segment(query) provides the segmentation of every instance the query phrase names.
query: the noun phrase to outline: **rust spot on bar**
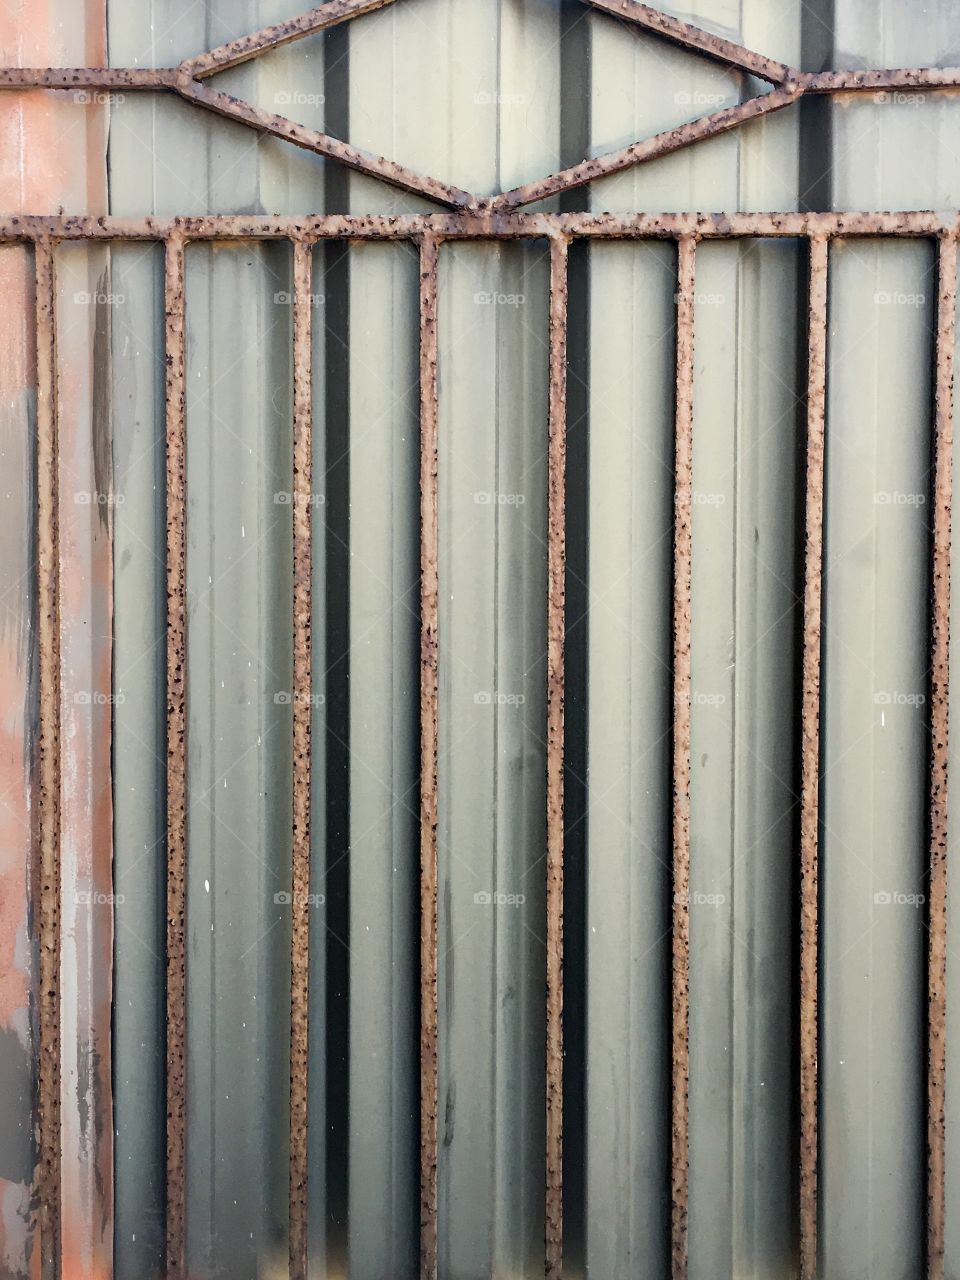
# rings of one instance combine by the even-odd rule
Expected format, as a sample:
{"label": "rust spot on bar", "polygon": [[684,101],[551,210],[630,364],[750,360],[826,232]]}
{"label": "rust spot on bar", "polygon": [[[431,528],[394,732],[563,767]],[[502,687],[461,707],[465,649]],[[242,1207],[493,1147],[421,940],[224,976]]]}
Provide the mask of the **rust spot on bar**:
{"label": "rust spot on bar", "polygon": [[80,215],[10,215],[0,218],[0,242],[26,242],[45,239],[109,241],[164,240],[174,236],[185,241],[226,239],[385,240],[418,240],[426,234],[444,240],[520,239],[562,236],[573,239],[675,239],[690,235],[700,239],[906,236],[927,237],[958,232],[960,217],[931,211],[787,213],[575,213],[565,214],[502,212],[488,208],[429,215],[312,215],[304,216],[220,215],[134,218]]}
{"label": "rust spot on bar", "polygon": [[563,920],[564,852],[564,758],[566,507],[566,417],[568,266],[568,241],[559,236],[551,241],[549,318],[548,569],[547,642],[547,723],[546,984],[547,1000],[546,1023],[546,1275],[549,1280],[561,1280],[563,1244],[562,1189],[563,1107]]}
{"label": "rust spot on bar", "polygon": [[394,0],[331,0],[324,4],[297,17],[232,41],[182,64],[192,77],[201,79],[214,73],[242,64],[264,52],[357,17],[386,7]]}
{"label": "rust spot on bar", "polygon": [[585,0],[593,7],[636,24],[663,37],[684,48],[701,53],[774,84],[779,84],[796,75],[792,68],[660,11],[635,0]]}
{"label": "rust spot on bar", "polygon": [[167,864],[166,873],[167,951],[166,1017],[167,1021],[166,1238],[167,1280],[183,1280],[185,1269],[186,922],[186,530],[185,347],[185,248],[182,239],[170,238],[165,245],[166,468],[167,697]]}
{"label": "rust spot on bar", "polygon": [[826,93],[861,92],[918,87],[934,89],[950,89],[960,86],[960,68],[903,68],[905,69],[828,71],[816,73],[803,73],[797,77],[802,92],[821,94]]}
{"label": "rust spot on bar", "polygon": [[805,533],[801,717],[802,744],[800,837],[801,883],[800,928],[800,1246],[801,1280],[815,1280],[817,1269],[818,1136],[818,943],[820,708],[825,415],[826,376],[828,241],[821,237],[811,239],[809,273]]}
{"label": "rust spot on bar", "polygon": [[44,88],[49,89],[93,89],[108,90],[118,88],[133,90],[171,89],[175,87],[177,72],[176,68],[32,68],[0,67],[0,89]]}
{"label": "rust spot on bar", "polygon": [[52,1280],[59,1275],[61,1244],[60,1186],[61,1182],[60,1121],[61,1096],[60,1035],[60,687],[58,412],[55,263],[53,242],[38,241],[35,248],[37,351],[37,520],[39,667],[38,794],[39,830],[39,1039],[40,1049],[38,1113],[40,1146],[36,1188],[39,1211],[42,1280]]}
{"label": "rust spot on bar", "polygon": [[956,336],[957,240],[946,236],[939,241],[936,349],[932,579],[930,819],[928,1019],[928,1184],[927,1259],[929,1280],[943,1280],[945,1236],[945,1123],[947,916],[949,659],[954,357]]}
{"label": "rust spot on bar", "polygon": [[420,664],[421,771],[420,790],[421,897],[420,964],[421,998],[420,1051],[421,1087],[421,1280],[437,1280],[438,1232],[438,870],[437,840],[438,806],[438,386],[438,240],[425,235],[420,248],[420,384],[421,406],[420,447],[421,540],[420,563],[421,660]]}
{"label": "rust spot on bar", "polygon": [[306,1280],[308,1264],[307,1129],[308,1124],[310,815],[312,680],[311,665],[312,557],[312,246],[300,240],[294,244],[294,273],[293,347],[294,355],[293,520],[293,684],[293,798],[290,1113],[290,1198],[289,1246],[290,1280]]}
{"label": "rust spot on bar", "polygon": [[673,690],[674,696],[672,841],[673,845],[672,1036],[672,1252],[674,1280],[685,1280],[687,1273],[689,1035],[689,958],[691,663],[692,484],[694,340],[694,307],[696,240],[685,236],[678,244],[678,290],[676,355],[675,504],[673,624]]}

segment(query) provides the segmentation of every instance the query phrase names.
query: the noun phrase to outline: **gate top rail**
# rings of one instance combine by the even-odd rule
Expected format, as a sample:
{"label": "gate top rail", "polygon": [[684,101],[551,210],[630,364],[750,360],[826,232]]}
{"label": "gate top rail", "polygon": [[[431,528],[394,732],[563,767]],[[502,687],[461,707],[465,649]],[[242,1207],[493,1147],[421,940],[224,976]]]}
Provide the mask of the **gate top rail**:
{"label": "gate top rail", "polygon": [[145,216],[134,218],[104,215],[0,215],[0,242],[64,240],[123,241],[289,239],[302,241],[343,240],[423,240],[519,239],[563,237],[571,239],[639,239],[834,238],[876,236],[933,237],[960,235],[960,212],[927,210],[864,212],[628,213],[522,213],[464,212],[429,215],[361,215],[329,214],[304,217],[272,215]]}

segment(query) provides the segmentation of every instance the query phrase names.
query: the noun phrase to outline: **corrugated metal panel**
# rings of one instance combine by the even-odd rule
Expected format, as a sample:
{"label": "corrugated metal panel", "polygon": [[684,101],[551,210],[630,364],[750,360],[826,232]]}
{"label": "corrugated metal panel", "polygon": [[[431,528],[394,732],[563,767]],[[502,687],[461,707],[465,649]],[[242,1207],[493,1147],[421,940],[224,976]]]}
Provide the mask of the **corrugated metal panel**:
{"label": "corrugated metal panel", "polygon": [[[550,756],[547,697],[549,246],[545,240],[442,244],[438,275],[439,650],[437,1185],[419,1186],[420,468],[416,246],[335,242],[313,249],[311,296],[304,305],[293,276],[291,245],[242,240],[186,248],[186,1275],[287,1275],[295,726],[293,318],[313,316],[313,514],[308,1135],[306,1140],[309,1275],[415,1276],[436,1193],[439,1277],[555,1274],[556,1229],[544,1184],[556,1185],[546,1050]],[[577,244],[570,249],[564,1275],[797,1276],[802,1215],[798,907],[806,357],[804,244],[758,239]],[[928,630],[934,252],[927,242],[835,241],[830,249],[823,691],[820,1275],[901,1277],[924,1259]],[[165,1222],[165,568],[162,253],[155,245],[63,246],[58,251],[63,584],[63,1275],[163,1275]],[[212,84],[482,196],[748,99],[761,83],[566,0],[408,0],[219,74]],[[644,166],[564,193],[544,208],[622,211],[942,207],[958,204],[948,148],[951,102],[808,103]],[[420,212],[432,207],[173,98],[119,91],[110,108],[110,212]],[[790,64],[950,63],[956,25],[948,7],[705,3],[684,17]],[[191,10],[176,0],[108,10],[114,66],[164,66],[289,16],[275,0]],[[30,968],[22,949],[13,964],[10,1025],[15,1102],[4,1204],[15,1225],[25,1214]],[[22,828],[30,665],[9,645],[12,708],[5,766]],[[29,324],[12,327],[11,417],[17,466],[28,469]],[[26,895],[5,906],[5,949],[26,944]],[[12,291],[25,298],[30,255],[4,247]],[[25,1274],[25,1228],[6,1229],[12,1274]],[[675,429],[694,433],[677,505]],[[692,550],[690,637],[672,631],[685,616],[687,530]],[[30,845],[14,835],[11,871],[24,881]]]}

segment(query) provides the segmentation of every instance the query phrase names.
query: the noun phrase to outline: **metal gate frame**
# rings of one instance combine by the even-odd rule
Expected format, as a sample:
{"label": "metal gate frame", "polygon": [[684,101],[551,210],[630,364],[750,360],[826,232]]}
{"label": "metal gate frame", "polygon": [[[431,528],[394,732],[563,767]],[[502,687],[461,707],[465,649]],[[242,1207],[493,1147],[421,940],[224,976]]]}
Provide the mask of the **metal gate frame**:
{"label": "metal gate frame", "polygon": [[926,237],[937,244],[929,769],[928,1154],[926,1276],[944,1280],[948,678],[953,387],[960,212],[663,214],[518,213],[524,207],[743,125],[811,95],[960,87],[960,68],[802,72],[631,0],[583,0],[592,7],[768,83],[773,88],[738,104],[492,197],[479,197],[214,90],[203,82],[274,48],[388,5],[394,0],[336,0],[169,68],[0,68],[0,89],[170,90],[196,105],[429,199],[452,211],[436,214],[176,217],[0,216],[0,241],[33,244],[36,274],[39,696],[40,1158],[36,1182],[43,1277],[60,1275],[60,689],[56,245],[64,241],[155,241],[164,244],[167,653],[166,1272],[168,1280],[185,1280],[186,923],[186,413],[185,413],[185,257],[188,243],[253,239],[290,241],[294,257],[293,927],[291,955],[290,1280],[307,1280],[308,894],[310,889],[312,314],[313,247],[322,241],[409,240],[420,247],[420,1269],[423,1280],[437,1280],[438,1165],[438,258],[444,241],[546,239],[550,246],[547,620],[546,1277],[558,1280],[562,1273],[566,344],[569,250],[572,241],[670,239],[677,243],[673,585],[672,1277],[686,1278],[688,1201],[689,871],[693,372],[696,247],[702,239],[791,238],[808,242],[803,640],[800,797],[800,1280],[817,1277],[819,741],[828,285],[830,240],[845,237]]}

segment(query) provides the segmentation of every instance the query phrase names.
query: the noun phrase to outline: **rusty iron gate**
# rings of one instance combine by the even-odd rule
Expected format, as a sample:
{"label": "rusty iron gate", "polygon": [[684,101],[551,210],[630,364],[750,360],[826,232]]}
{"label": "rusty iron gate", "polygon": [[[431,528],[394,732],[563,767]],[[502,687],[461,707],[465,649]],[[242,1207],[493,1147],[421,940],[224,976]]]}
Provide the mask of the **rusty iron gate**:
{"label": "rusty iron gate", "polygon": [[456,241],[545,240],[550,245],[546,798],[546,1276],[563,1275],[564,976],[564,652],[567,512],[565,511],[569,248],[571,244],[625,239],[676,244],[675,485],[673,616],[672,873],[672,1277],[687,1275],[694,300],[698,245],[713,240],[784,237],[806,244],[807,270],[801,731],[799,1025],[799,1243],[801,1280],[818,1275],[818,885],[825,399],[828,361],[828,280],[831,243],[850,237],[911,237],[936,244],[936,323],[929,708],[927,1221],[924,1275],[944,1280],[947,803],[953,365],[960,216],[930,213],[523,213],[524,207],[738,127],[814,95],[960,87],[960,69],[801,72],[631,0],[587,0],[593,7],[765,82],[771,87],[733,107],[484,199],[211,88],[207,80],[281,45],[385,6],[390,0],[333,0],[300,17],[232,42],[170,68],[0,68],[0,88],[163,91],[447,207],[447,213],[391,215],[5,216],[0,218],[0,241],[31,245],[35,263],[38,407],[37,407],[37,626],[39,643],[38,869],[40,1148],[36,1189],[43,1276],[60,1275],[60,792],[64,756],[71,746],[60,739],[57,249],[68,243],[155,241],[163,246],[166,369],[166,1276],[185,1280],[186,870],[187,844],[186,424],[185,263],[193,244],[259,240],[283,241],[293,247],[293,906],[290,1011],[289,1275],[295,1280],[308,1276],[307,1147],[310,824],[311,824],[312,297],[315,248],[325,242],[410,241],[419,251],[419,378],[420,378],[420,1268],[424,1280],[438,1280],[438,272],[445,245]]}

